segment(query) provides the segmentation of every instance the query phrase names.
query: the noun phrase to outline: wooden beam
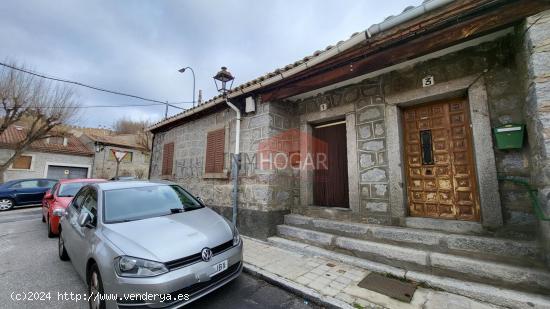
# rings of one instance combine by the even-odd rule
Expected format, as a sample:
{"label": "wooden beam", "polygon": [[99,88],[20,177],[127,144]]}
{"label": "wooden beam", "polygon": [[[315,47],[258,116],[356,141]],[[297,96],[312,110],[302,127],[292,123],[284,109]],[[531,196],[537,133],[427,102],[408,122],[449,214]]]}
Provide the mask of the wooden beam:
{"label": "wooden beam", "polygon": [[466,21],[462,21],[438,31],[427,34],[419,34],[417,38],[403,44],[380,50],[373,54],[369,54],[364,49],[365,57],[324,70],[317,70],[314,75],[291,77],[283,84],[276,85],[277,88],[261,89],[260,94],[264,102],[282,99],[326,86],[371,72],[434,52],[508,26],[526,17],[550,8],[550,2],[537,0],[521,0],[502,6],[498,9],[483,15],[474,17]]}
{"label": "wooden beam", "polygon": [[[372,53],[378,48],[382,47],[390,42],[413,35],[422,30],[432,27],[443,20],[452,19],[472,9],[494,1],[495,0],[458,0],[444,7],[402,24],[376,35],[369,39],[368,43],[365,43],[346,51],[341,54],[326,60],[322,63],[318,64],[304,72],[300,72],[291,78],[301,78],[307,75],[311,75],[327,67],[349,62],[350,60],[364,55],[368,53]],[[282,80],[279,85],[286,84]]]}

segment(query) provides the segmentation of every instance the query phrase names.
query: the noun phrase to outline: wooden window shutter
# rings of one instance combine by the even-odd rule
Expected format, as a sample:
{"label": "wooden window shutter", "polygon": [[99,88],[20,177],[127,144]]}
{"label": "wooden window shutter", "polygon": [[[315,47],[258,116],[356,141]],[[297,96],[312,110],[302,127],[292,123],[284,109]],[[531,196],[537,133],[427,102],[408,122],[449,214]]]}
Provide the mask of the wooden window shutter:
{"label": "wooden window shutter", "polygon": [[174,142],[170,143],[164,144],[163,152],[162,175],[172,175],[173,164],[174,148]]}
{"label": "wooden window shutter", "polygon": [[12,166],[13,169],[30,169],[31,167],[32,160],[32,156],[29,156],[21,155],[14,160]]}
{"label": "wooden window shutter", "polygon": [[222,173],[224,168],[225,129],[219,129],[221,130],[212,131],[207,134],[207,142],[205,164],[205,173]]}

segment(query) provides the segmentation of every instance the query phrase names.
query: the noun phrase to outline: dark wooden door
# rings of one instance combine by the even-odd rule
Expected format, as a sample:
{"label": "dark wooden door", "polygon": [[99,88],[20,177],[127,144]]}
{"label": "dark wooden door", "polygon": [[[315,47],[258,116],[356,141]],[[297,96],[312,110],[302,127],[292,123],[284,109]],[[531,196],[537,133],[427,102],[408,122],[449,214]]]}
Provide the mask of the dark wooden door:
{"label": "dark wooden door", "polygon": [[347,168],[347,159],[346,128],[345,123],[340,123],[336,124],[328,124],[316,127],[313,131],[313,152],[314,156],[313,160],[315,164],[313,179],[313,197],[314,205],[318,206],[335,207],[349,207],[348,177]]}
{"label": "dark wooden door", "polygon": [[468,102],[464,99],[457,99],[443,101],[417,107],[406,108],[403,112],[404,116],[405,161],[406,167],[408,204],[410,216],[416,216],[458,220],[479,221],[480,216],[473,157]]}

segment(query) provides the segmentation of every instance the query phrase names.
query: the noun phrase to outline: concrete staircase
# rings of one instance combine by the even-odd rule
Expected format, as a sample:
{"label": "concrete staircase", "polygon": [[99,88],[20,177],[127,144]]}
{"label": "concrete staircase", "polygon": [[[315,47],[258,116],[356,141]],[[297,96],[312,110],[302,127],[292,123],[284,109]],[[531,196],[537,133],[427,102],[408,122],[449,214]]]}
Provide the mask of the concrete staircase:
{"label": "concrete staircase", "polygon": [[374,271],[389,274],[399,278],[420,282],[424,284],[498,305],[515,308],[550,308],[550,273],[539,260],[541,253],[539,246],[533,241],[503,239],[485,236],[464,235],[440,231],[345,222],[314,218],[291,214],[285,217],[285,225],[278,225],[278,236],[268,239],[272,244],[306,254],[324,256]]}

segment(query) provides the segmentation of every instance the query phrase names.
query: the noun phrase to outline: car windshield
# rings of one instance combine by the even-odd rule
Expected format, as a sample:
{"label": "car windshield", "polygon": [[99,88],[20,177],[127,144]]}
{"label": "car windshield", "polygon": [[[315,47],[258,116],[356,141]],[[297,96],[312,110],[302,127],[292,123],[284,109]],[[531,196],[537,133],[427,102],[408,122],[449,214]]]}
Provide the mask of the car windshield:
{"label": "car windshield", "polygon": [[78,191],[85,185],[89,183],[83,182],[74,182],[72,183],[61,184],[61,185],[59,189],[58,197],[71,197],[75,196]]}
{"label": "car windshield", "polygon": [[160,185],[156,186],[152,186],[128,188],[105,191],[104,196],[104,219],[106,223],[113,223],[124,222],[174,214],[203,207],[201,203],[179,186],[173,185]]}

